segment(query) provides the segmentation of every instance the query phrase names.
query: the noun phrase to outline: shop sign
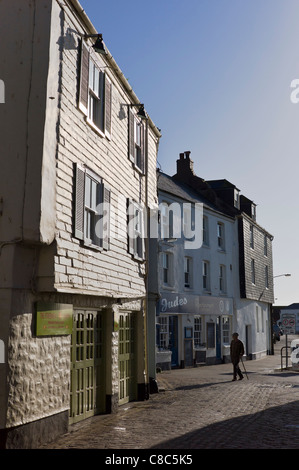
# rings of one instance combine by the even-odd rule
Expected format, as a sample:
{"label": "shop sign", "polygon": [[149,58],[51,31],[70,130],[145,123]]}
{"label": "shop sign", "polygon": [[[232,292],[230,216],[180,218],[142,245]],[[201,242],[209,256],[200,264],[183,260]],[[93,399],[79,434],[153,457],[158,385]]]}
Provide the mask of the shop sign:
{"label": "shop sign", "polygon": [[36,336],[48,336],[67,335],[72,333],[73,313],[73,306],[69,304],[48,303],[38,302],[36,305]]}
{"label": "shop sign", "polygon": [[159,303],[159,310],[160,314],[167,313],[181,313],[203,315],[232,315],[233,309],[232,299],[228,298],[214,297],[190,295],[191,294],[184,294],[162,293]]}

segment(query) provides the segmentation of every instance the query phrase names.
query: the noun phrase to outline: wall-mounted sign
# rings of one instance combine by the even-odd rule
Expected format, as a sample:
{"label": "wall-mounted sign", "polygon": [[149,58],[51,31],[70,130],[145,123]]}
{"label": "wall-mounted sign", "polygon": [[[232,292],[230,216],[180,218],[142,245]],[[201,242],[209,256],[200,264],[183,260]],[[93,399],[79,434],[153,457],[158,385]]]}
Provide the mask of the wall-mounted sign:
{"label": "wall-mounted sign", "polygon": [[159,314],[168,313],[182,313],[202,315],[233,315],[233,303],[231,298],[227,298],[204,296],[198,296],[185,293],[181,294],[161,292],[161,298],[159,302]]}
{"label": "wall-mounted sign", "polygon": [[66,335],[72,333],[73,315],[73,306],[69,304],[47,303],[41,302],[37,302],[36,307],[36,336],[47,336]]}

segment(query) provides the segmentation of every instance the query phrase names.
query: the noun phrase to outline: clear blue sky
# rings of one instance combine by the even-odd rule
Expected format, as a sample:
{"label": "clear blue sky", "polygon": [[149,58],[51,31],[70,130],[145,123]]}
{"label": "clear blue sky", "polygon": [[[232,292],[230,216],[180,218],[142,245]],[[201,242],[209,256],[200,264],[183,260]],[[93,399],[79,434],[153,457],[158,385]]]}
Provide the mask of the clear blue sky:
{"label": "clear blue sky", "polygon": [[299,77],[299,0],[152,0],[147,2],[138,0],[108,0],[81,0],[81,4],[97,30],[102,33],[105,43],[152,119],[162,132],[158,161],[165,174],[174,174],[179,153],[190,149],[196,174],[208,180],[225,178],[237,186],[241,192],[257,204],[257,222],[274,235],[274,276],[290,272],[292,277],[282,277],[275,279],[276,306],[299,302],[299,199],[298,195],[299,159],[299,105],[291,102],[291,82]]}

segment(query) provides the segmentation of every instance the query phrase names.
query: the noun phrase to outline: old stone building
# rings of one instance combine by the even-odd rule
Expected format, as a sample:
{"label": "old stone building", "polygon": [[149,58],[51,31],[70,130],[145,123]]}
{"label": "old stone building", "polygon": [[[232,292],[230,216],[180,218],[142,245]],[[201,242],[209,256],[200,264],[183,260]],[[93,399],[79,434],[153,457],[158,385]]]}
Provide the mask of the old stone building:
{"label": "old stone building", "polygon": [[149,378],[147,363],[147,242],[143,228],[148,208],[157,206],[156,175],[156,160],[160,133],[147,114],[98,33],[77,0],[6,0],[0,3],[0,22],[2,35],[12,38],[0,52],[1,76],[5,84],[5,103],[1,109],[0,238],[0,439],[2,448],[29,447],[51,439],[68,428],[69,424],[96,414],[112,412],[121,404],[131,400],[148,398]]}

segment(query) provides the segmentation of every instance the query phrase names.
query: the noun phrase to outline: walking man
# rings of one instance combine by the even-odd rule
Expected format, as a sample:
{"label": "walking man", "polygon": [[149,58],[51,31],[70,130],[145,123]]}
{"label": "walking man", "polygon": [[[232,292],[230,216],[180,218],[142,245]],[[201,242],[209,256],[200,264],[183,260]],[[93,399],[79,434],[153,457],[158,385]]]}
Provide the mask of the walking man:
{"label": "walking man", "polygon": [[244,353],[244,346],[242,342],[238,338],[238,333],[233,333],[232,338],[233,338],[231,342],[230,349],[231,361],[233,365],[233,381],[237,380],[237,375],[239,376],[239,380],[242,380],[244,377],[239,367],[239,362],[242,357]]}

